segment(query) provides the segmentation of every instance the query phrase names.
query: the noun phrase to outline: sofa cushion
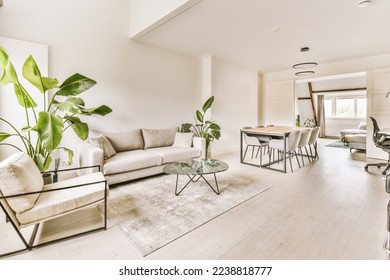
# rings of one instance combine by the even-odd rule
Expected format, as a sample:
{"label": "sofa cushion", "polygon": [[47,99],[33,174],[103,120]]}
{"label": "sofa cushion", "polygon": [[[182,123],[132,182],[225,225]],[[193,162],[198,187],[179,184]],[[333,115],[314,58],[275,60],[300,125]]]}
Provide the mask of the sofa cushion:
{"label": "sofa cushion", "polygon": [[103,150],[104,155],[104,159],[107,159],[115,155],[116,153],[115,149],[113,147],[110,142],[104,135],[101,134],[96,137],[90,137],[89,140],[91,144]]}
{"label": "sofa cushion", "polygon": [[[32,192],[41,191],[43,187],[43,179],[39,170],[31,157],[21,151],[7,158],[7,159],[0,163],[0,189],[3,195],[8,196],[8,195],[21,194]],[[12,210],[18,213],[25,211],[33,207],[40,194],[35,194],[33,195],[21,196],[7,199],[7,201]]]}
{"label": "sofa cushion", "polygon": [[176,133],[173,145],[171,146],[176,147],[192,147],[192,143],[194,135],[195,134],[191,132],[187,133],[176,132]]}
{"label": "sofa cushion", "polygon": [[134,151],[129,151],[118,153],[114,156],[105,161],[103,168],[103,174],[107,175],[130,171],[145,168],[162,164],[162,157],[157,154],[149,153],[144,150],[132,150]]}
{"label": "sofa cushion", "polygon": [[[50,218],[55,216],[99,201],[104,199],[105,183],[104,182],[58,191],[48,192],[42,193],[36,202],[33,208],[22,213],[16,215],[19,222],[24,226],[30,224],[34,223],[39,220]],[[105,179],[101,172],[97,172],[91,174],[85,175],[51,184],[43,186],[45,190],[76,185],[85,184],[92,182],[104,181]]]}
{"label": "sofa cushion", "polygon": [[109,140],[116,152],[121,152],[140,149],[143,149],[144,145],[142,134],[140,129],[136,129],[134,130],[123,132],[111,132],[113,133],[106,132],[101,133]]}
{"label": "sofa cushion", "polygon": [[142,133],[144,141],[144,149],[159,147],[172,146],[174,142],[175,136],[178,131],[178,127],[173,127],[175,128],[161,129],[142,129]]}
{"label": "sofa cushion", "polygon": [[366,130],[366,122],[360,122],[358,125],[358,130]]}
{"label": "sofa cushion", "polygon": [[202,153],[201,149],[196,148],[180,147],[161,147],[157,148],[151,148],[146,151],[152,154],[156,154],[162,157],[162,163],[164,164],[176,161],[193,158],[198,157],[200,157]]}

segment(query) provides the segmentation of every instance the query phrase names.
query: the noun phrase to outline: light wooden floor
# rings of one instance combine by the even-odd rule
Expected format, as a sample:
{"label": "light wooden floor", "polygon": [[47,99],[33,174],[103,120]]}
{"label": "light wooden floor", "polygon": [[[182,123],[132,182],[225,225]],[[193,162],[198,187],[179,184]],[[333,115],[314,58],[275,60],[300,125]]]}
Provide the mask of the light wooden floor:
{"label": "light wooden floor", "polygon": [[[321,139],[319,146],[320,159],[316,162],[290,173],[284,174],[240,164],[238,152],[218,157],[229,163],[231,169],[235,169],[252,176],[263,182],[271,183],[275,186],[258,196],[153,253],[147,259],[270,259],[361,259],[366,260],[370,259],[381,260],[387,257],[382,248],[386,233],[386,209],[389,198],[384,189],[384,183],[379,170],[375,167],[366,172],[363,167],[365,162],[360,160],[363,154],[350,154],[348,149],[323,147],[327,143],[334,141]],[[105,231],[59,243],[14,256],[9,259],[142,259],[142,257],[115,226]]]}

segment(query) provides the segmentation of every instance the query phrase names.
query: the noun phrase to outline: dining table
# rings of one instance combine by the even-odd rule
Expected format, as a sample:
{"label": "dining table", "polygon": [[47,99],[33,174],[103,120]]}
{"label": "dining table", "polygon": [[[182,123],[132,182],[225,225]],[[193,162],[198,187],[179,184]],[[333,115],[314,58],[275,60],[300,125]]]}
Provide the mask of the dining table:
{"label": "dining table", "polygon": [[[294,130],[301,129],[301,128],[289,126],[272,126],[268,127],[244,128],[240,129],[240,161],[242,164],[246,164],[268,169],[285,173],[287,172],[287,168],[286,159],[287,161],[286,143],[288,135]],[[249,162],[245,162],[243,156],[243,146],[244,144],[243,137],[245,133],[249,136],[267,136],[271,138],[283,139],[284,147],[283,152],[282,150],[283,155],[282,160],[282,168],[277,168],[271,166],[281,161],[275,160],[267,162],[263,164],[259,163],[260,164],[256,164]]]}

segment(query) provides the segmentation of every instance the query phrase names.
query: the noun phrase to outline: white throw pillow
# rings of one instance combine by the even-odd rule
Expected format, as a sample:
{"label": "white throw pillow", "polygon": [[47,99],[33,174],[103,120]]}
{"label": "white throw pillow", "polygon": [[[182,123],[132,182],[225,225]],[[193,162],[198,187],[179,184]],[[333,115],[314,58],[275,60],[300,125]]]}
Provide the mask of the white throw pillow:
{"label": "white throw pillow", "polygon": [[91,144],[103,150],[104,154],[104,158],[107,159],[115,155],[116,155],[116,151],[113,147],[110,142],[104,135],[101,134],[96,137],[90,137],[90,139],[89,139]]}
{"label": "white throw pillow", "polygon": [[191,132],[187,133],[184,133],[176,132],[174,143],[172,146],[175,147],[190,147],[192,146],[192,142],[194,135],[195,134]]}
{"label": "white throw pillow", "polygon": [[[35,163],[27,154],[21,152],[13,155],[0,163],[0,189],[3,195],[8,196],[10,195],[21,194],[40,191],[43,189],[43,180],[42,175]],[[39,194],[35,194],[31,195],[22,196],[5,199],[14,212],[20,213],[30,209],[34,206],[36,200],[39,196]]]}

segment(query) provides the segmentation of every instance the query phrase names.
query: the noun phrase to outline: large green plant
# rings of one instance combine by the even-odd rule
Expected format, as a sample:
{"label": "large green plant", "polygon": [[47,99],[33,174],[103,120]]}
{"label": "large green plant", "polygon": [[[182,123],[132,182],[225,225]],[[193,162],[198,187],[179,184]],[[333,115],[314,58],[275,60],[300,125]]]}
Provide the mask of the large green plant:
{"label": "large green plant", "polygon": [[[79,138],[85,140],[88,136],[89,130],[88,125],[79,118],[79,115],[90,115],[95,114],[103,116],[113,111],[108,106],[104,105],[94,108],[85,108],[85,102],[78,96],[95,85],[96,81],[77,73],[69,77],[60,86],[57,79],[48,77],[43,77],[34,59],[31,55],[25,61],[22,69],[22,73],[25,79],[34,86],[42,93],[43,103],[43,107],[38,111],[37,104],[25,88],[20,82],[14,67],[10,60],[9,56],[4,48],[0,47],[0,69],[3,73],[0,77],[0,84],[5,85],[12,84],[18,102],[24,109],[26,122],[24,128],[17,128],[11,121],[0,117],[0,121],[6,124],[10,131],[8,132],[0,132],[0,145],[9,145],[21,151],[25,151],[34,161],[40,170],[44,171],[48,169],[52,160],[51,153],[58,149],[63,149],[68,152],[68,158],[70,162],[73,157],[73,151],[65,147],[60,147],[64,131],[71,128]],[[21,146],[5,142],[12,137],[17,137],[21,142]],[[49,90],[55,91],[49,99]]]}
{"label": "large green plant", "polygon": [[207,153],[210,143],[216,139],[218,140],[221,135],[221,130],[220,126],[213,121],[206,119],[206,113],[211,107],[214,101],[214,96],[211,96],[203,105],[201,110],[196,110],[195,124],[187,123],[182,124],[181,129],[182,132],[193,132],[195,136],[204,138],[206,141],[206,153]]}

